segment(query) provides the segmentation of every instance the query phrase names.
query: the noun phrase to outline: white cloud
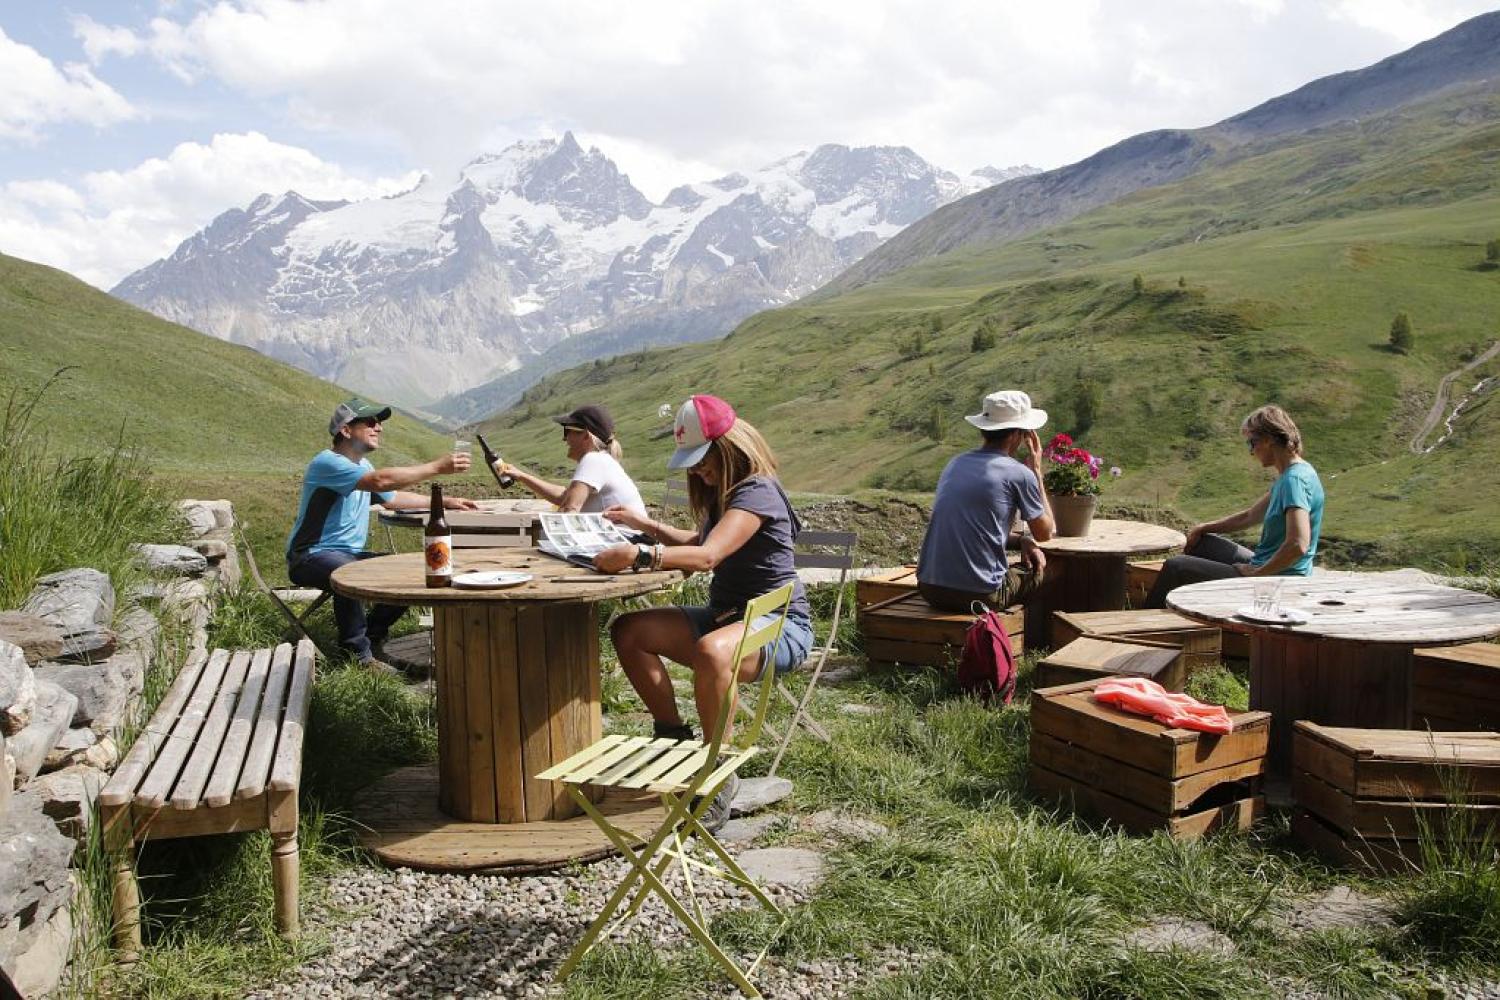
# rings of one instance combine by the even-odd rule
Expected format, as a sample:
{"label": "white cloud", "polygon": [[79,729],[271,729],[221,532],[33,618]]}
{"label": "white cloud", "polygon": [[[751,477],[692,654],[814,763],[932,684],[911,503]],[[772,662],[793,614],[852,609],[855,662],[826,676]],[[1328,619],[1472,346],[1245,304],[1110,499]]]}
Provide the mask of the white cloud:
{"label": "white cloud", "polygon": [[1474,4],[1451,0],[1337,0],[1332,7],[1336,18],[1385,35],[1405,46],[1410,46],[1446,30],[1459,21],[1481,12]]}
{"label": "white cloud", "polygon": [[380,196],[410,187],[417,179],[415,173],[395,178],[363,179],[298,147],[277,143],[258,133],[216,135],[209,144],[181,143],[164,158],[153,158],[125,171],[100,171],[86,174],[76,187],[53,181],[13,181],[0,188],[0,249],[17,256],[61,267],[100,287],[109,288],[125,274],[170,253],[184,239],[229,207],[243,206],[260,193],[294,190],[312,199],[354,199]]}
{"label": "white cloud", "polygon": [[64,122],[78,122],[100,127],[133,118],[137,114],[125,98],[95,76],[89,67],[68,63],[60,69],[49,59],[31,47],[11,39],[0,28],[0,140],[37,141],[48,125]]}

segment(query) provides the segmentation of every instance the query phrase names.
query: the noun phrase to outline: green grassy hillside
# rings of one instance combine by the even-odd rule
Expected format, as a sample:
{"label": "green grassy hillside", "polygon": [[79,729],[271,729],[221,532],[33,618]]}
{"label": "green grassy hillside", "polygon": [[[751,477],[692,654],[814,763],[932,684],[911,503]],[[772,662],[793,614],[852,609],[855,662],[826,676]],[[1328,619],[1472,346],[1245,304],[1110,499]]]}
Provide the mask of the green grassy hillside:
{"label": "green grassy hillside", "polygon": [[[281,573],[278,551],[294,516],[301,473],[309,458],[327,443],[326,423],[336,403],[351,393],[251,351],[161,320],[56,270],[0,254],[0,399],[31,397],[61,370],[38,402],[34,424],[43,430],[52,449],[61,454],[88,453],[123,435],[180,496],[232,498],[253,525],[257,551],[268,572]],[[398,418],[388,428],[380,461],[395,464],[435,455],[448,440],[414,420]]]}
{"label": "green grassy hillside", "polygon": [[[1492,460],[1500,434],[1492,406],[1471,408],[1454,438],[1429,456],[1413,456],[1406,445],[1431,403],[1440,377],[1500,334],[1500,272],[1480,268],[1485,242],[1500,235],[1500,93],[1491,88],[1241,151],[1234,163],[1124,200],[1057,228],[1004,246],[945,255],[835,299],[758,314],[722,342],[627,356],[564,373],[534,388],[520,405],[489,422],[495,436],[516,460],[558,465],[563,450],[548,416],[590,399],[607,403],[618,417],[631,470],[655,478],[668,449],[656,408],[699,390],[723,394],[771,436],[792,486],[799,489],[930,488],[944,462],[976,436],[961,419],[989,389],[1022,386],[1055,415],[1050,429],[1077,430],[1076,401],[1092,385],[1098,412],[1082,441],[1126,472],[1107,499],[1169,506],[1193,518],[1248,504],[1267,477],[1249,465],[1236,430],[1242,414],[1264,401],[1280,401],[1298,420],[1330,492],[1325,532],[1389,558],[1457,563],[1500,554],[1500,524],[1489,513],[1500,494],[1500,470]],[[1403,309],[1412,317],[1416,346],[1404,357],[1385,347],[1391,319]],[[974,351],[976,332],[995,346]]]}

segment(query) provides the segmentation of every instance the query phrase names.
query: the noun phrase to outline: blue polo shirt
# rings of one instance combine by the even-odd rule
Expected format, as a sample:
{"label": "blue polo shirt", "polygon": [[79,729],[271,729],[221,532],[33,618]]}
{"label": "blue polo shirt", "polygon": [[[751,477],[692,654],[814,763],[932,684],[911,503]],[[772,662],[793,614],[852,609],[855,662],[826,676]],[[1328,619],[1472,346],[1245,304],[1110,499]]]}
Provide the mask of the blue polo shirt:
{"label": "blue polo shirt", "polygon": [[1307,552],[1293,565],[1282,571],[1280,575],[1310,575],[1318,546],[1325,495],[1319,478],[1313,466],[1303,459],[1291,464],[1273,483],[1270,490],[1270,499],[1263,521],[1261,535],[1250,563],[1257,567],[1267,563],[1286,540],[1286,511],[1292,507],[1307,510],[1310,523],[1310,540]]}
{"label": "blue polo shirt", "polygon": [[[311,553],[332,550],[358,554],[366,547],[372,493],[356,489],[357,482],[374,467],[366,458],[357,463],[330,449],[325,449],[312,460],[305,473],[297,518],[288,541],[287,556],[289,563]],[[395,493],[389,491],[374,494],[382,502],[390,500]]]}

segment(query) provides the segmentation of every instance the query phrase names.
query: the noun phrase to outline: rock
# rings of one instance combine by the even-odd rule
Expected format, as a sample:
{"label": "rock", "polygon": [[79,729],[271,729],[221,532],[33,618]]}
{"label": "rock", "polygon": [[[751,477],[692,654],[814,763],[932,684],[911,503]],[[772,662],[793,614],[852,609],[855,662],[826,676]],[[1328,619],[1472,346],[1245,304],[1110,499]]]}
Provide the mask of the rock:
{"label": "rock", "polygon": [[138,562],[151,572],[179,576],[200,576],[208,569],[208,560],[205,555],[188,546],[156,544],[137,544],[133,546]]}
{"label": "rock", "polygon": [[1228,954],[1236,950],[1232,941],[1205,923],[1176,917],[1164,917],[1155,920],[1150,924],[1134,929],[1125,936],[1124,943],[1128,946],[1154,952],[1182,949],[1189,950],[1211,951]]}
{"label": "rock", "polygon": [[830,810],[822,810],[803,819],[800,826],[803,830],[843,840],[856,841],[865,841],[879,838],[889,832],[887,827],[875,821]]}
{"label": "rock", "polygon": [[39,997],[50,996],[59,985],[70,954],[73,938],[73,923],[70,906],[58,906],[31,937],[31,945],[11,959],[10,970],[13,983],[22,996]]}
{"label": "rock", "polygon": [[751,814],[778,802],[790,795],[793,789],[793,783],[784,777],[766,777],[746,778],[740,782],[739,788],[731,807],[731,817],[739,817]]}
{"label": "rock", "polygon": [[759,882],[768,885],[785,885],[800,888],[812,888],[822,880],[825,868],[824,856],[816,851],[799,848],[766,848],[744,851],[737,856],[737,860],[746,873]]}
{"label": "rock", "polygon": [[45,772],[54,771],[67,766],[74,761],[75,756],[79,757],[98,743],[98,737],[90,728],[70,728],[61,736],[47,752],[41,770]]}
{"label": "rock", "polygon": [[80,568],[41,577],[22,609],[60,627],[64,634],[64,648],[61,656],[73,659],[102,658],[114,650],[115,637],[109,627],[113,614],[115,597],[113,587],[106,575],[96,569]]}
{"label": "rock", "polygon": [[120,646],[144,654],[148,660],[154,649],[160,630],[160,624],[155,615],[140,607],[131,607],[121,614],[117,629],[117,634]]}
{"label": "rock", "polygon": [[115,661],[123,656],[127,661],[130,654],[118,654],[97,664],[42,664],[34,671],[38,680],[55,684],[74,695],[77,700],[77,707],[69,724],[74,727],[93,726],[104,732],[110,731],[121,722],[130,693],[129,680]]}
{"label": "rock", "polygon": [[4,816],[8,808],[14,787],[15,771],[15,763],[7,748],[4,736],[0,734],[0,817]]}
{"label": "rock", "polygon": [[17,611],[0,611],[0,640],[5,640],[20,647],[28,663],[34,663],[61,656],[64,648],[63,635],[61,628],[37,616]]}
{"label": "rock", "polygon": [[1297,931],[1314,931],[1335,928],[1389,928],[1394,926],[1394,908],[1391,903],[1378,897],[1364,894],[1347,886],[1335,886],[1325,892],[1293,902],[1285,918],[1286,926]]}
{"label": "rock", "polygon": [[88,830],[93,814],[93,804],[108,777],[101,771],[88,766],[74,765],[58,771],[38,776],[27,788],[41,798],[43,811],[65,836],[81,842]]}
{"label": "rock", "polygon": [[729,820],[716,836],[721,842],[747,844],[751,843],[773,828],[783,825],[786,817],[775,814],[760,815]]}
{"label": "rock", "polygon": [[13,796],[10,810],[0,818],[0,964],[11,969],[13,958],[29,950],[51,916],[59,908],[66,909],[73,890],[68,868],[76,845],[59,831],[43,811],[41,798],[28,789]]}
{"label": "rock", "polygon": [[204,502],[191,500],[185,500],[180,502],[178,506],[188,527],[190,536],[194,538],[199,538],[214,530],[218,525],[214,510]]}
{"label": "rock", "polygon": [[15,735],[28,725],[35,710],[37,698],[34,672],[27,663],[20,647],[9,642],[0,640],[0,735]]}
{"label": "rock", "polygon": [[[218,528],[233,528],[234,522],[232,504],[228,499],[208,500],[187,499],[180,501],[179,506],[192,529],[202,524],[204,532]],[[212,519],[211,525],[207,521],[208,517]]]}
{"label": "rock", "polygon": [[209,564],[217,563],[226,557],[230,548],[229,544],[226,540],[211,538],[201,538],[194,541],[191,546],[194,551],[203,556]]}
{"label": "rock", "polygon": [[76,697],[54,684],[46,682],[37,682],[37,706],[30,723],[26,728],[8,740],[8,748],[16,763],[18,777],[23,782],[28,781],[38,773],[48,753],[67,730],[76,708]]}
{"label": "rock", "polygon": [[835,687],[850,683],[863,677],[868,672],[866,662],[863,658],[843,657],[831,657],[819,678],[819,684]]}

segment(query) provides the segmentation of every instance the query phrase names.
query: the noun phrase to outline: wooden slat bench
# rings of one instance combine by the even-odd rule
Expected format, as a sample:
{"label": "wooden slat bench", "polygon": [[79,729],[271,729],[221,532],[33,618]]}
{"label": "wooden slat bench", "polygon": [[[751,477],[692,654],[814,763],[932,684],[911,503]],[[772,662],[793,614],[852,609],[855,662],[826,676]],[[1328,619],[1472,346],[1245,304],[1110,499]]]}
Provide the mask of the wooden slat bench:
{"label": "wooden slat bench", "polygon": [[1166,727],[1148,718],[1093,701],[1092,691],[1103,679],[1035,690],[1031,702],[1030,782],[1035,793],[1141,834],[1163,829],[1175,839],[1190,839],[1220,828],[1247,829],[1265,808],[1259,785],[1265,770],[1270,714],[1255,711],[1231,714],[1235,731],[1222,735]]}
{"label": "wooden slat bench", "polygon": [[1170,644],[1182,649],[1184,671],[1189,674],[1198,668],[1218,663],[1220,659],[1221,630],[1167,610],[1126,610],[1089,612],[1055,612],[1052,633],[1055,648],[1060,648],[1083,635],[1104,639],[1140,639]]}
{"label": "wooden slat bench", "polygon": [[99,798],[100,816],[113,860],[114,940],[124,959],[133,959],[140,951],[139,894],[133,869],[134,845],[139,841],[266,829],[273,839],[272,867],[278,931],[290,939],[298,934],[298,803],[304,734],[314,677],[315,646],[304,638],[294,648],[286,642],[274,648],[233,651],[218,649],[185,665]]}
{"label": "wooden slat bench", "polygon": [[1412,728],[1439,731],[1500,730],[1500,643],[1476,642],[1461,645],[1415,649],[1413,654],[1412,693],[1411,698]]}
{"label": "wooden slat bench", "polygon": [[1047,688],[1118,675],[1139,676],[1154,680],[1170,691],[1181,691],[1186,679],[1180,646],[1128,637],[1110,640],[1082,636],[1051,653],[1037,664],[1034,688]]}
{"label": "wooden slat bench", "polygon": [[1455,835],[1473,839],[1500,835],[1500,734],[1359,729],[1322,726],[1303,720],[1295,723],[1293,750],[1293,833],[1335,863],[1374,870],[1407,871],[1422,859],[1418,836],[1424,826],[1438,842]]}
{"label": "wooden slat bench", "polygon": [[[944,666],[956,663],[962,651],[966,631],[975,619],[972,615],[944,612],[931,607],[917,593],[913,592],[883,601],[860,610],[858,617],[864,651],[871,664],[894,664]],[[1020,605],[1004,610],[1002,617],[1015,654],[1019,656],[1023,650],[1024,612]]]}

